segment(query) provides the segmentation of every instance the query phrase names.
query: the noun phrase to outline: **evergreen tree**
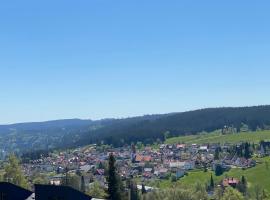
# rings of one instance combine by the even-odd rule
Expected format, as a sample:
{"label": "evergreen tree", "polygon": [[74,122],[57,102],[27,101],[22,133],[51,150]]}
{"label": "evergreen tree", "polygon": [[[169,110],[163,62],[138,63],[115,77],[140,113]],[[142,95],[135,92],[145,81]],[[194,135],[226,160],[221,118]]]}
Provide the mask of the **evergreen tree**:
{"label": "evergreen tree", "polygon": [[117,173],[115,165],[115,159],[113,155],[114,154],[110,154],[109,159],[109,169],[108,184],[108,188],[109,198],[112,200],[121,200],[120,180]]}
{"label": "evergreen tree", "polygon": [[68,172],[69,170],[67,166],[66,165],[65,172],[65,182],[62,184],[68,186],[69,185],[68,181],[69,177],[68,176]]}
{"label": "evergreen tree", "polygon": [[136,154],[136,147],[133,142],[131,146],[132,152],[134,154]]}
{"label": "evergreen tree", "polygon": [[219,160],[220,156],[219,153],[220,155],[219,148],[216,148],[215,151],[214,156],[214,160]]}
{"label": "evergreen tree", "polygon": [[138,195],[137,184],[133,181],[131,181],[130,186],[130,200],[138,200],[139,199]]}
{"label": "evergreen tree", "polygon": [[251,153],[250,144],[246,142],[244,145],[244,156],[246,159],[251,158]]}
{"label": "evergreen tree", "polygon": [[208,170],[207,165],[204,161],[203,164],[204,173],[205,172],[209,171]]}
{"label": "evergreen tree", "polygon": [[85,183],[84,176],[81,176],[81,192],[85,192],[84,193],[86,192],[85,186]]}
{"label": "evergreen tree", "polygon": [[247,182],[245,177],[243,175],[240,182],[237,186],[236,185],[237,190],[243,194],[245,196],[247,193]]}
{"label": "evergreen tree", "polygon": [[214,188],[214,182],[212,174],[211,175],[210,182],[210,187],[212,191]]}
{"label": "evergreen tree", "polygon": [[242,192],[245,196],[247,192],[247,181],[245,177],[246,176],[242,176],[241,181],[242,186],[243,184],[243,190]]}
{"label": "evergreen tree", "polygon": [[217,164],[215,168],[215,175],[218,176],[222,175],[223,173],[223,169],[221,165],[219,164]]}
{"label": "evergreen tree", "polygon": [[146,191],[146,190],[145,186],[146,185],[142,184],[142,191],[141,189],[142,194],[148,193]]}

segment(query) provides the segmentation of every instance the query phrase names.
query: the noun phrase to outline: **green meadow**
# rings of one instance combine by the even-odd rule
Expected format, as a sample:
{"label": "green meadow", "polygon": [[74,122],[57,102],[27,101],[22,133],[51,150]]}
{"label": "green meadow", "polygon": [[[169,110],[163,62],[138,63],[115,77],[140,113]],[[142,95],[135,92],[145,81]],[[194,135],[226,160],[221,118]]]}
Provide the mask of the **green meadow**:
{"label": "green meadow", "polygon": [[[236,168],[232,169],[228,172],[226,172],[221,176],[215,176],[214,172],[210,170],[205,172],[201,170],[193,170],[189,172],[186,176],[180,179],[176,183],[172,183],[171,180],[164,180],[159,182],[157,186],[164,188],[171,187],[175,184],[178,186],[191,186],[198,182],[205,184],[209,184],[210,178],[212,174],[216,184],[220,183],[223,178],[228,177],[234,177],[240,179],[242,175],[247,178],[249,190],[252,194],[256,185],[263,189],[265,189],[270,193],[270,157],[263,158],[256,158],[258,162],[256,167],[244,170]],[[184,143],[188,144],[192,144],[194,143],[199,144],[218,143],[222,144],[227,143],[233,144],[241,142],[245,142],[258,143],[262,140],[269,141],[270,139],[270,132],[268,129],[267,131],[245,132],[223,135],[218,131],[211,133],[204,133],[196,135],[184,136],[175,137],[167,139],[165,143],[169,144]]]}
{"label": "green meadow", "polygon": [[215,181],[217,184],[219,182],[226,177],[234,177],[240,179],[242,175],[243,177],[244,175],[247,179],[249,184],[249,188],[254,188],[255,185],[259,185],[262,188],[267,189],[270,193],[270,165],[270,159],[268,156],[267,158],[259,159],[258,160],[260,163],[255,166],[257,167],[246,169],[247,170],[239,169],[232,169],[228,172],[226,172],[221,176],[216,176],[215,177],[214,172],[210,171],[205,172],[201,171],[195,171],[193,172],[191,171],[188,176],[186,176],[179,180],[181,184],[190,185],[190,184],[194,184],[195,182],[208,183],[210,180],[211,173],[212,174]]}
{"label": "green meadow", "polygon": [[248,182],[248,187],[251,194],[254,190],[254,188],[257,184],[261,189],[264,189],[270,192],[270,157],[266,157],[264,158],[258,158],[257,161],[259,162],[256,166],[256,167],[244,170],[240,169],[232,169],[228,172],[225,172],[223,175],[219,176],[215,176],[214,172],[210,170],[206,172],[205,172],[201,170],[194,170],[190,171],[187,175],[180,179],[176,182],[172,182],[171,180],[159,180],[152,184],[153,186],[161,188],[167,188],[176,186],[177,187],[181,187],[181,186],[185,187],[192,186],[199,182],[199,183],[204,184],[209,184],[211,175],[212,174],[216,185],[220,183],[225,177],[232,177],[236,178],[241,179],[242,176],[245,176]]}
{"label": "green meadow", "polygon": [[218,143],[222,144],[225,143],[238,143],[243,141],[258,143],[262,140],[270,140],[270,131],[268,130],[266,131],[246,132],[236,133],[232,134],[222,135],[220,132],[206,133],[194,135],[184,136],[175,137],[167,139],[165,143],[170,144],[182,143],[191,144],[195,143],[197,144]]}

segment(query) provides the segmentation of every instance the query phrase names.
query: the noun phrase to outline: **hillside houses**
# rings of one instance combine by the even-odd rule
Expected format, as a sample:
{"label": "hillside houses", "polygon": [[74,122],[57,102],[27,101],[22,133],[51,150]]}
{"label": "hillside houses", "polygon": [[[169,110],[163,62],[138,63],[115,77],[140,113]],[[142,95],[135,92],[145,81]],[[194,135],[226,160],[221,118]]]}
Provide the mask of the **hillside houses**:
{"label": "hillside houses", "polygon": [[240,181],[237,179],[233,177],[229,178],[227,178],[223,179],[222,184],[223,187],[227,187],[230,186],[234,188],[236,188],[236,187],[239,183]]}
{"label": "hillside houses", "polygon": [[106,169],[108,158],[111,153],[116,157],[116,165],[119,173],[123,179],[135,178],[142,181],[148,180],[167,179],[173,175],[178,179],[186,175],[190,170],[199,169],[204,170],[208,169],[214,171],[218,165],[225,171],[229,170],[232,168],[247,168],[254,167],[257,163],[251,158],[238,157],[236,153],[230,152],[231,148],[229,144],[224,145],[214,144],[206,144],[202,145],[194,144],[173,144],[169,145],[165,144],[160,144],[158,148],[146,147],[141,149],[137,149],[133,146],[126,146],[121,148],[101,147],[92,145],[88,147],[56,153],[54,153],[47,157],[43,157],[37,160],[33,160],[29,163],[24,165],[24,170],[28,177],[37,172],[47,174],[49,183],[58,184],[65,173],[83,174],[85,176],[85,180],[89,183],[97,181],[106,187]]}

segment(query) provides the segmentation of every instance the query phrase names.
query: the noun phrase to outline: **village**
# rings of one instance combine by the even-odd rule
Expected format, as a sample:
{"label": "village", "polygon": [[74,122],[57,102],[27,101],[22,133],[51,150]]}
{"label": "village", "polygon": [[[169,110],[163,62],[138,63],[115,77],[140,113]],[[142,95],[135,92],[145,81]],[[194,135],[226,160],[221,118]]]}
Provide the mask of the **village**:
{"label": "village", "polygon": [[[116,164],[119,174],[123,180],[136,179],[140,190],[144,184],[146,191],[152,190],[157,188],[151,187],[146,184],[151,181],[166,180],[178,181],[191,171],[197,169],[202,170],[212,170],[216,175],[220,175],[224,172],[234,168],[238,168],[245,169],[255,167],[257,163],[253,157],[258,156],[262,157],[270,154],[266,147],[269,143],[262,143],[257,146],[246,143],[236,145],[224,144],[225,145],[215,144],[207,144],[203,145],[191,144],[161,144],[156,147],[150,146],[145,146],[138,148],[138,145],[132,145],[119,148],[112,148],[109,146],[90,145],[86,147],[54,153],[47,157],[42,157],[36,160],[32,160],[28,163],[23,163],[23,168],[24,172],[27,177],[32,177],[36,174],[44,174],[43,181],[53,185],[60,185],[68,175],[76,174],[83,177],[86,185],[90,186],[96,182],[101,186],[105,188],[107,187],[106,175],[107,171],[107,163],[109,155],[113,154],[116,160]],[[220,182],[221,186],[234,186],[240,181],[233,177],[229,177]]]}

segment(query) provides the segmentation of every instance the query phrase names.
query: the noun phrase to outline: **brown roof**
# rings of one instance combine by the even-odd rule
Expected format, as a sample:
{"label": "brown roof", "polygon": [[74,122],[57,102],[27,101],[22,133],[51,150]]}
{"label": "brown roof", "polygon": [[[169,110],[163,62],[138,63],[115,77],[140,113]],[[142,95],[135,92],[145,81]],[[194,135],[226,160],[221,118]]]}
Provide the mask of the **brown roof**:
{"label": "brown roof", "polygon": [[152,157],[150,156],[136,155],[136,162],[150,162],[152,159]]}

